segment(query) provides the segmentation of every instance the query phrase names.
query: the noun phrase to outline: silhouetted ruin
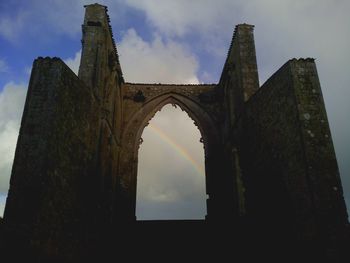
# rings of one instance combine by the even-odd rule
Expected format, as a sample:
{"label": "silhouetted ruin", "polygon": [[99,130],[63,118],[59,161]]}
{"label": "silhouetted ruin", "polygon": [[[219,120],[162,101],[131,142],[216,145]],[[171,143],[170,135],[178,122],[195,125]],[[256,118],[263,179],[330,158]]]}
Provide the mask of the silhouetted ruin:
{"label": "silhouetted ruin", "polygon": [[[129,83],[124,81],[106,7],[98,4],[87,5],[82,32],[82,54],[78,77],[60,58],[39,58],[34,61],[14,160],[8,197],[1,229],[5,254],[14,262],[23,258],[31,262],[101,262],[105,257],[134,259],[139,248],[148,253],[142,254],[144,259],[165,252],[172,258],[185,254],[197,254],[198,258],[215,257],[217,262],[226,257],[234,259],[243,257],[248,260],[254,256],[274,260],[300,262],[304,260],[338,262],[349,256],[349,225],[337,163],[315,63],[311,58],[289,60],[259,88],[259,82],[252,25],[242,24],[236,26],[219,83],[192,85]],[[142,132],[156,112],[169,103],[178,105],[192,118],[201,133],[204,145],[207,201],[207,215],[204,221],[137,221],[135,215],[138,150]],[[128,249],[135,252],[124,255]]]}

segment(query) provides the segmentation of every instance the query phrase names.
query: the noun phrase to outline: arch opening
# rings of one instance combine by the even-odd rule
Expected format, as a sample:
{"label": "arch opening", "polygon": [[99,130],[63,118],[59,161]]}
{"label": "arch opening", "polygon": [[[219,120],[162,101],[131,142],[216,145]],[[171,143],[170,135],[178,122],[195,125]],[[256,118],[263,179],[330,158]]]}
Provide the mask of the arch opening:
{"label": "arch opening", "polygon": [[183,111],[174,104],[167,104],[149,121],[149,125],[144,128],[140,141],[141,143],[138,152],[137,184],[136,197],[136,216],[137,220],[165,220],[204,219],[207,213],[206,200],[205,170],[204,159],[204,149],[201,133],[187,113]]}

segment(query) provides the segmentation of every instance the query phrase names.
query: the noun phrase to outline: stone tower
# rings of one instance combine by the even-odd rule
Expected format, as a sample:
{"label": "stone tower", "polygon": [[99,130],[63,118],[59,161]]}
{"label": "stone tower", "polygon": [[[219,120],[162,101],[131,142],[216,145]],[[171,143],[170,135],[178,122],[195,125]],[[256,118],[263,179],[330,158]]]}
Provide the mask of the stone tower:
{"label": "stone tower", "polygon": [[[254,26],[245,24],[237,25],[219,83],[215,84],[188,85],[129,83],[124,80],[107,12],[107,7],[97,4],[87,5],[83,26],[81,65],[77,76],[58,58],[39,58],[34,61],[15,156],[3,224],[7,256],[14,260],[22,257],[39,262],[78,262],[112,256],[118,259],[127,248],[136,250],[138,242],[145,241],[143,246],[149,253],[152,241],[172,254],[176,237],[183,237],[176,247],[184,249],[194,242],[201,245],[201,251],[190,250],[207,258],[208,254],[250,258],[251,251],[258,251],[269,259],[285,255],[284,260],[320,259],[336,262],[348,257],[346,245],[349,240],[349,224],[333,145],[314,59],[290,59],[259,88],[253,31]],[[202,134],[205,151],[207,206],[208,213],[205,221],[136,222],[135,214],[138,148],[143,129],[158,110],[168,103],[176,104],[188,113]],[[166,248],[159,239],[169,241],[171,245]],[[182,254],[177,248],[175,255]]]}

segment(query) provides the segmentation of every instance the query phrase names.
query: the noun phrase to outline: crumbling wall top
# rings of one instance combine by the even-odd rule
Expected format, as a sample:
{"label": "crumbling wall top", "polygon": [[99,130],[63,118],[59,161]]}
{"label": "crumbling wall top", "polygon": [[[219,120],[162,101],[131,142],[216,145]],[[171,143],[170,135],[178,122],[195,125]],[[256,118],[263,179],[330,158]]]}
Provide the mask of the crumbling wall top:
{"label": "crumbling wall top", "polygon": [[[83,6],[86,8],[86,15],[84,23],[85,25],[89,22],[85,20],[88,18],[89,20],[89,15],[91,15],[93,19],[98,19],[100,23],[101,23],[107,27],[108,27],[109,32],[111,37],[113,47],[116,57],[117,69],[118,75],[121,79],[123,83],[125,81],[124,80],[120,63],[119,56],[116,46],[116,44],[113,33],[112,28],[110,24],[110,18],[108,14],[108,7],[97,3],[93,4]],[[97,11],[102,11],[103,16],[101,17],[96,16],[99,12]],[[88,9],[92,9],[90,13]]]}

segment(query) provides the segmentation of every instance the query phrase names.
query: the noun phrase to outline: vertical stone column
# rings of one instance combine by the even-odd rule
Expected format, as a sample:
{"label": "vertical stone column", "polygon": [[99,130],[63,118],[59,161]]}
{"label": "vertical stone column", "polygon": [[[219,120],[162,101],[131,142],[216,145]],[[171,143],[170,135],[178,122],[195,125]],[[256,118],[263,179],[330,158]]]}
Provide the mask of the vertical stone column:
{"label": "vertical stone column", "polygon": [[239,155],[233,153],[237,147],[236,143],[237,139],[235,133],[235,128],[237,120],[243,111],[245,102],[258,90],[259,86],[257,66],[253,31],[254,26],[246,24],[241,24],[236,26],[233,36],[231,44],[223,70],[219,84],[219,88],[222,95],[223,104],[222,109],[223,120],[222,124],[223,152],[222,154],[226,161],[223,165],[223,179],[231,188],[231,199],[233,199],[233,214],[236,218],[244,212],[244,197],[242,193],[244,190],[242,182],[241,184],[239,161]]}
{"label": "vertical stone column", "polygon": [[[228,54],[221,77],[219,85],[223,88],[225,99],[228,105],[228,109],[231,115],[237,115],[242,109],[244,102],[248,100],[259,88],[259,83],[256,58],[254,38],[253,30],[254,26],[246,24],[241,24],[236,26]],[[234,119],[234,116],[230,117]]]}
{"label": "vertical stone column", "polygon": [[85,6],[86,10],[85,14],[84,23],[82,26],[83,33],[82,44],[82,51],[81,62],[78,75],[80,79],[84,81],[88,86],[94,88],[95,94],[101,96],[100,92],[101,90],[101,79],[103,72],[102,64],[104,59],[105,47],[105,37],[107,24],[105,7],[97,4]]}
{"label": "vertical stone column", "polygon": [[97,4],[85,5],[86,10],[85,12],[84,23],[82,26],[83,35],[82,40],[82,54],[78,77],[93,89],[96,96],[100,98],[105,98],[111,85],[111,78],[114,82],[112,86],[119,86],[123,81],[123,79],[112,31],[109,22],[109,17],[107,13],[107,7]]}
{"label": "vertical stone column", "polygon": [[241,24],[236,27],[235,36],[235,41],[233,42],[232,53],[230,53],[230,59],[232,59],[233,63],[236,63],[238,84],[243,94],[243,98],[245,102],[256,92],[259,87],[259,83],[257,67],[255,47],[253,30],[254,26],[246,24]]}
{"label": "vertical stone column", "polygon": [[[94,127],[99,131],[99,143],[97,147],[96,152],[98,163],[97,176],[100,181],[99,195],[102,199],[101,204],[102,209],[107,217],[112,217],[115,198],[115,192],[120,188],[116,185],[120,181],[117,177],[119,172],[118,163],[120,148],[120,139],[122,108],[122,86],[124,82],[119,62],[117,51],[113,37],[112,30],[109,24],[109,17],[107,11],[107,7],[99,4],[85,5],[85,14],[84,23],[82,26],[83,35],[82,42],[82,53],[81,62],[79,70],[79,78],[88,85],[98,102],[101,108],[99,113],[100,121],[98,127]],[[100,217],[103,220],[107,219]]]}

